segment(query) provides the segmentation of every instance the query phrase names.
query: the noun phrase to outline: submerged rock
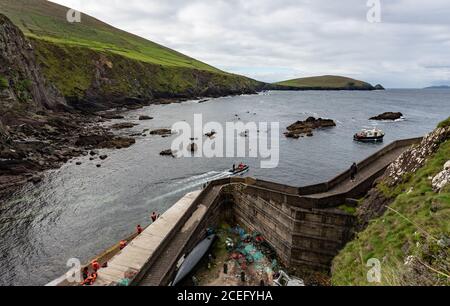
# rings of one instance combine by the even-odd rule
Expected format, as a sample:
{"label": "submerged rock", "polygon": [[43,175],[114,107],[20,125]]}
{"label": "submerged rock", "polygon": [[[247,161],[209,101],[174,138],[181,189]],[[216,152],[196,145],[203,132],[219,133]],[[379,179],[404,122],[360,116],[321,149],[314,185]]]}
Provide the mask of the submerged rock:
{"label": "submerged rock", "polygon": [[397,120],[402,118],[403,116],[404,115],[400,112],[386,112],[384,113],[374,117],[370,118],[370,120]]}
{"label": "submerged rock", "polygon": [[136,141],[134,138],[124,137],[116,137],[111,140],[103,144],[102,148],[117,148],[115,149],[127,148],[136,143]]}
{"label": "submerged rock", "polygon": [[157,129],[152,131],[151,130],[150,135],[154,135],[165,136],[172,135],[172,130],[170,129]]}
{"label": "submerged rock", "polygon": [[162,151],[160,153],[161,156],[168,156],[175,157],[174,152],[170,149]]}
{"label": "submerged rock", "polygon": [[[126,148],[132,145],[136,142],[134,138],[114,136],[113,134],[105,134],[103,135],[85,135],[79,136],[78,140],[76,141],[75,145],[83,147],[108,148],[115,148],[119,149],[122,148]],[[88,153],[92,156],[99,154],[99,151],[93,150]]]}
{"label": "submerged rock", "polygon": [[287,138],[291,138],[296,139],[300,138],[300,135],[296,134],[292,132],[286,132],[285,135]]}
{"label": "submerged rock", "polygon": [[134,126],[139,125],[134,123],[129,122],[125,122],[123,123],[118,123],[111,126],[111,128],[117,130],[133,128]]}
{"label": "submerged rock", "polygon": [[210,137],[208,138],[212,138],[216,133],[215,131],[211,131],[211,132],[205,134],[205,136]]}
{"label": "submerged rock", "polygon": [[151,120],[155,118],[145,115],[141,115],[140,117],[139,115],[139,120],[143,121],[144,120]]}
{"label": "submerged rock", "polygon": [[105,119],[116,119],[116,120],[120,119],[124,119],[125,117],[123,115],[112,113],[108,114],[108,113],[106,114],[102,114],[101,117]]}

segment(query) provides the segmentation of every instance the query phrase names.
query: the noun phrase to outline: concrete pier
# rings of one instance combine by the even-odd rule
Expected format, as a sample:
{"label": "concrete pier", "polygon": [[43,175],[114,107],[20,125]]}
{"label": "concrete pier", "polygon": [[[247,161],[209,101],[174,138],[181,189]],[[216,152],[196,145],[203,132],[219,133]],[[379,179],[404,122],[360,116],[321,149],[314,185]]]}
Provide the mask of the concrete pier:
{"label": "concrete pier", "polygon": [[[419,142],[421,138],[395,141],[358,164],[359,174],[356,182],[350,182],[350,172],[346,171],[327,182],[303,187],[290,186],[249,178],[226,178],[210,182],[204,190],[189,193],[168,210],[156,221],[130,242],[128,246],[119,252],[109,260],[108,267],[100,270],[95,285],[111,285],[116,284],[126,277],[131,280],[131,285],[146,285],[153,286],[170,284],[176,271],[177,263],[195,247],[205,236],[207,228],[215,228],[221,219],[233,220],[250,230],[259,232],[276,251],[281,262],[292,272],[304,269],[327,271],[333,258],[339,251],[353,236],[354,217],[336,208],[341,205],[349,198],[356,198],[365,194],[371,187],[373,183],[398,156],[413,144]],[[64,282],[55,282],[51,285],[64,285]]]}
{"label": "concrete pier", "polygon": [[[99,270],[98,274],[98,278],[94,285],[109,285],[117,283],[128,274],[138,277],[140,272],[145,270],[146,267],[151,264],[155,257],[159,255],[158,251],[169,241],[178,222],[189,209],[201,191],[195,191],[186,195],[162,215],[108,262],[108,267]],[[197,218],[202,218],[200,214]]]}

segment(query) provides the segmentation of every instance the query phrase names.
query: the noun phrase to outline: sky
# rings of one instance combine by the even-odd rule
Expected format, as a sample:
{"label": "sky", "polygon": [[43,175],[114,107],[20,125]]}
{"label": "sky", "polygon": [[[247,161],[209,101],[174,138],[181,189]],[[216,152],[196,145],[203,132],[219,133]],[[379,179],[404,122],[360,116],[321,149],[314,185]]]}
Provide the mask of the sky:
{"label": "sky", "polygon": [[380,83],[389,88],[420,88],[433,85],[450,85],[450,0],[350,0],[335,1],[323,0],[95,0],[51,0],[57,3],[79,10],[114,26],[161,44],[226,71],[241,74],[263,81],[272,82],[301,77],[330,74],[348,76],[376,84]]}

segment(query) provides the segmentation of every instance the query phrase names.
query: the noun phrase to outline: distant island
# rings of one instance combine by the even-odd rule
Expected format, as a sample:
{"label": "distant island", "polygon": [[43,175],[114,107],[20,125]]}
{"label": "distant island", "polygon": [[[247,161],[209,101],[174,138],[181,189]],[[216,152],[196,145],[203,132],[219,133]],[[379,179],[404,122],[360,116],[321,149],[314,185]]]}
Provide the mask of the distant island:
{"label": "distant island", "polygon": [[320,76],[300,78],[279,82],[273,84],[274,86],[278,86],[278,89],[286,88],[292,90],[384,90],[384,87],[382,85],[378,85],[374,86],[369,83],[362,81],[346,77],[341,76],[329,75]]}
{"label": "distant island", "polygon": [[432,86],[424,88],[425,89],[450,89],[450,86],[446,85],[440,85],[438,86]]}

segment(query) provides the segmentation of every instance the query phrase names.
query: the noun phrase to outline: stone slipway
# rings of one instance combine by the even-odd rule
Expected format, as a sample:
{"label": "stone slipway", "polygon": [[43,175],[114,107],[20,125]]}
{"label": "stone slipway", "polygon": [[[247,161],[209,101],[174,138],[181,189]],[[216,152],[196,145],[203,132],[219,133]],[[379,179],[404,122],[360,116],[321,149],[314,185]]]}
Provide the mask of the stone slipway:
{"label": "stone slipway", "polygon": [[[173,235],[173,231],[178,223],[186,213],[199,195],[200,191],[195,191],[186,195],[168,210],[164,214],[148,227],[108,262],[108,267],[99,270],[98,274],[98,278],[95,285],[102,286],[114,284],[124,278],[126,273],[138,273],[146,269],[146,265],[150,264],[152,260],[157,256],[157,250],[161,249],[163,245]],[[197,219],[200,216],[192,216]]]}

